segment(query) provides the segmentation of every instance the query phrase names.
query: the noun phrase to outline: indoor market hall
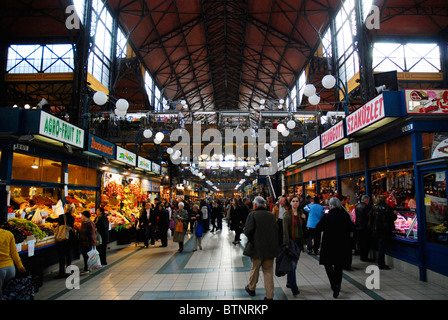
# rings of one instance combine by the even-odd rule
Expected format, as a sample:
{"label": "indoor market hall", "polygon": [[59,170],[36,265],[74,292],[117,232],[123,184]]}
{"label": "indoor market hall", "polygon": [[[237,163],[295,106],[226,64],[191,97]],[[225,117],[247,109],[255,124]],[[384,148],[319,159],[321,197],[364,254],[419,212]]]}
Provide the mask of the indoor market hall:
{"label": "indoor market hall", "polygon": [[[93,313],[125,311],[125,316],[159,315],[155,310],[165,310],[165,318],[238,316],[320,316],[320,312],[330,311],[332,317],[374,315],[405,318],[424,310],[428,317],[439,311],[445,319],[448,283],[448,1],[425,0],[2,0],[0,12],[0,269],[0,310],[18,310],[16,317],[50,317],[75,316],[93,318]],[[52,312],[55,305],[68,314]]]}

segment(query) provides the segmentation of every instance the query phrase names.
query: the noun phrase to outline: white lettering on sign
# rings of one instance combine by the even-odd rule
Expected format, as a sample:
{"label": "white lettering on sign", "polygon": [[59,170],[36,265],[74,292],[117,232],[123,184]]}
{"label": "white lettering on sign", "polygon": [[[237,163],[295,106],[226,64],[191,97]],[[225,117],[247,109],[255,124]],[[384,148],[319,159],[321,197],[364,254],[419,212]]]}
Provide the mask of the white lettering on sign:
{"label": "white lettering on sign", "polygon": [[41,111],[40,120],[39,134],[53,139],[58,141],[67,143],[71,145],[83,148],[84,144],[84,130],[70,124],[64,120],[60,119],[45,112]]}
{"label": "white lettering on sign", "polygon": [[348,135],[352,134],[364,128],[385,117],[384,100],[383,95],[381,94],[361,107],[353,113],[346,117],[347,131]]}
{"label": "white lettering on sign", "polygon": [[324,148],[344,138],[343,121],[340,121],[335,125],[321,135],[321,138],[322,148]]}

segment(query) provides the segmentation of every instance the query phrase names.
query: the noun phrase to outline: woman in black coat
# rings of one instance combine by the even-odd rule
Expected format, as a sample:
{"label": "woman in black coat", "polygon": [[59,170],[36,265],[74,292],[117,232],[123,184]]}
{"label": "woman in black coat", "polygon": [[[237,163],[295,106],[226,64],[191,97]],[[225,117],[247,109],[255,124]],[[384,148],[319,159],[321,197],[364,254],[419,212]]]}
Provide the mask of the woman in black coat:
{"label": "woman in black coat", "polygon": [[230,230],[236,231],[235,232],[235,237],[233,242],[231,242],[235,245],[236,245],[241,242],[240,237],[240,236],[243,230],[245,221],[247,217],[245,208],[243,208],[243,206],[238,199],[234,198],[233,201],[232,205],[230,208],[230,217],[229,221],[230,225]]}
{"label": "woman in black coat", "polygon": [[105,211],[103,207],[101,207],[96,209],[96,213],[97,217],[96,216],[95,225],[97,230],[101,236],[101,241],[102,241],[100,245],[97,244],[97,249],[99,253],[100,257],[101,265],[106,267],[107,263],[106,254],[108,242],[109,242],[109,221],[106,215]]}
{"label": "woman in black coat", "polygon": [[323,232],[320,257],[319,263],[324,265],[333,291],[333,296],[334,298],[338,297],[341,287],[343,267],[351,262],[351,234],[355,228],[354,223],[351,221],[350,216],[347,212],[342,209],[341,202],[336,198],[331,198],[329,202],[330,210],[328,214],[324,215],[316,227],[316,230]]}

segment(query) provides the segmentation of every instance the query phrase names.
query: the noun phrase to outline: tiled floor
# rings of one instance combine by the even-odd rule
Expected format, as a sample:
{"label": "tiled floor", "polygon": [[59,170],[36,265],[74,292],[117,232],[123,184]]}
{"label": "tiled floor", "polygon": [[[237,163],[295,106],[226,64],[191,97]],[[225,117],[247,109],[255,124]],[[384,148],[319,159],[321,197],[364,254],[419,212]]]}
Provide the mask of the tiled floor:
{"label": "tiled floor", "polygon": [[[64,279],[54,279],[54,274],[50,274],[45,278],[44,283],[35,296],[35,300],[144,300],[177,299],[199,300],[206,299],[235,300],[239,299],[258,300],[265,298],[262,272],[256,289],[257,295],[251,298],[244,290],[248,280],[251,263],[249,258],[242,255],[243,245],[232,245],[234,235],[225,224],[222,232],[208,233],[203,237],[203,250],[192,252],[193,240],[188,233],[183,254],[177,252],[178,245],[170,240],[167,248],[158,248],[160,243],[156,241],[156,247],[145,248],[136,245],[114,246],[108,251],[108,266],[81,277],[79,289],[67,289]],[[360,261],[358,256],[353,256],[353,271],[345,271],[339,300],[448,300],[448,289],[411,279],[406,274],[393,270],[380,271],[380,289],[367,290],[365,281],[369,275],[365,271],[368,264]],[[294,297],[286,286],[286,277],[274,277],[275,291],[275,300],[334,300],[324,268],[315,257],[302,252],[297,269],[297,278],[300,294]],[[76,265],[82,265],[81,261],[76,261]]]}

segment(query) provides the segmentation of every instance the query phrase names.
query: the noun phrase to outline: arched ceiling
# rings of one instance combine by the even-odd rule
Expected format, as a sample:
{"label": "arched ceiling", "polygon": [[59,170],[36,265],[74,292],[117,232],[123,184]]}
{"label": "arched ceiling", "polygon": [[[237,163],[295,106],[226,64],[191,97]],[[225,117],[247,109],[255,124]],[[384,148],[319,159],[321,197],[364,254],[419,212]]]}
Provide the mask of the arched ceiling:
{"label": "arched ceiling", "polygon": [[109,0],[108,5],[117,15],[124,31],[137,55],[151,74],[167,99],[176,100],[185,99],[191,112],[200,111],[248,110],[259,107],[259,100],[285,98],[299,75],[315,52],[320,42],[320,37],[328,26],[330,13],[340,5],[340,0],[299,1],[295,0],[166,0],[137,1],[130,0]]}

